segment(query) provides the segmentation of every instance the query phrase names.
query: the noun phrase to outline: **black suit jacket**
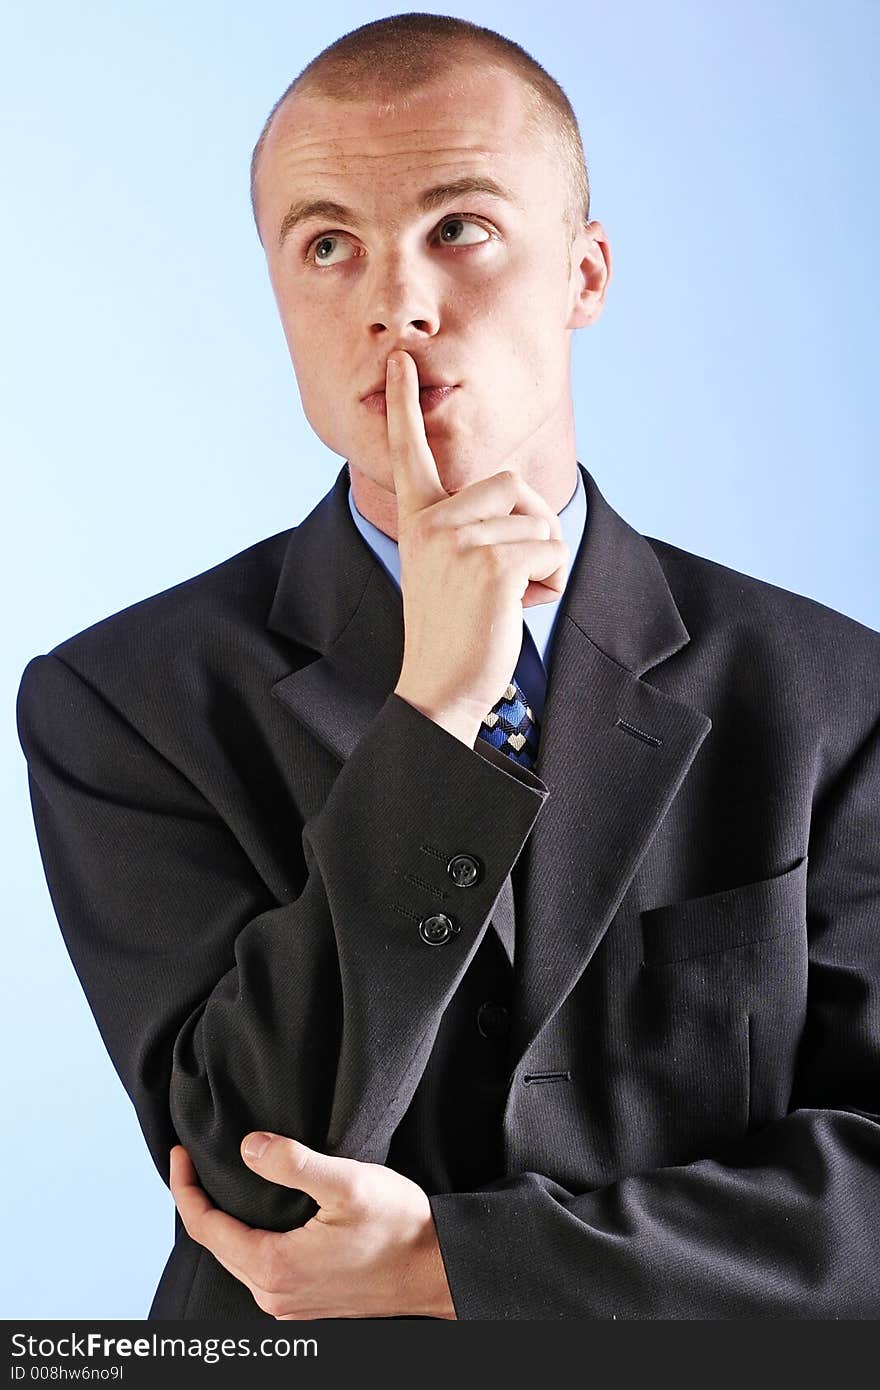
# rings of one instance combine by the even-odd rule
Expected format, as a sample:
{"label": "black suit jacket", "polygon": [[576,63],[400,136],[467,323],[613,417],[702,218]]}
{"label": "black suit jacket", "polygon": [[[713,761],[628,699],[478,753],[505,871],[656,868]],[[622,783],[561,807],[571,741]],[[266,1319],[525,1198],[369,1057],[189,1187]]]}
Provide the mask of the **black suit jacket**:
{"label": "black suit jacket", "polygon": [[[382,1163],[424,1071],[442,1019],[499,907],[516,881],[516,989],[499,1173],[478,1190],[429,1194],[458,1317],[871,1318],[880,1315],[880,743],[880,635],[825,606],[637,533],[610,507],[585,469],[589,523],[572,567],[555,635],[538,760],[532,773],[480,741],[470,749],[393,693],[404,652],[401,597],[351,522],[347,466],[303,523],[94,625],[27,664],[19,690],[18,719],[45,873],[67,948],[158,1169],[167,1182],[171,1144],[184,1143],[213,1202],[253,1226],[289,1230],[317,1210],[309,1196],[267,1183],[242,1164],[238,1144],[253,1127],[289,1134],[322,1151]],[[263,1316],[249,1293],[175,1221],[176,1241],[150,1313],[157,1317]],[[423,941],[419,923],[440,912],[457,928],[439,948]],[[475,882],[455,882],[449,864],[459,854],[476,862]]]}

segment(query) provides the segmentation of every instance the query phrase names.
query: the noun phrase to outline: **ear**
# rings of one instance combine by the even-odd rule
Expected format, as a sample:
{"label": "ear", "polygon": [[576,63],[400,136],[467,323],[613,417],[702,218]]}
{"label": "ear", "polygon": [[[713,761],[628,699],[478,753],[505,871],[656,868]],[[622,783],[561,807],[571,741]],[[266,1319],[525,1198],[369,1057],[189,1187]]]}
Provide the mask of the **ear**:
{"label": "ear", "polygon": [[571,245],[570,312],[566,327],[574,329],[593,323],[601,314],[612,272],[612,258],[610,245],[604,228],[600,221],[592,221],[579,229]]}

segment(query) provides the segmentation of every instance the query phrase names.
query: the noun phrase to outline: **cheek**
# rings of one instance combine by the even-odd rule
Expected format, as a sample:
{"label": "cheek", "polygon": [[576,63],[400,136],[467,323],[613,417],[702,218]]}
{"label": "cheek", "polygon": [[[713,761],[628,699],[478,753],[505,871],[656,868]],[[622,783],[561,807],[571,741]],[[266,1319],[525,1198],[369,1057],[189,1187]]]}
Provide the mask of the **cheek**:
{"label": "cheek", "polygon": [[565,344],[562,305],[557,312],[555,303],[560,294],[557,276],[548,284],[548,276],[532,265],[508,267],[507,273],[483,287],[483,293],[468,303],[471,326],[477,337],[493,344],[495,357],[520,371],[527,370],[535,380],[545,376],[547,369],[562,352]]}
{"label": "cheek", "polygon": [[329,339],[326,315],[309,314],[299,303],[294,311],[292,307],[282,314],[283,329],[295,375],[301,392],[304,396],[320,398],[323,390],[327,390],[333,381],[332,363],[334,359],[333,343]]}
{"label": "cheek", "polygon": [[558,336],[548,332],[538,313],[531,313],[526,306],[519,304],[514,313],[504,320],[498,320],[478,351],[479,375],[490,388],[490,397],[500,409],[511,411],[517,418],[529,412],[529,402],[538,410],[542,396],[558,378],[560,369]]}
{"label": "cheek", "polygon": [[271,279],[277,309],[291,356],[297,365],[302,365],[309,359],[308,347],[309,343],[322,342],[326,333],[326,325],[332,317],[318,297],[304,289],[299,282],[294,286],[289,276],[275,274]]}

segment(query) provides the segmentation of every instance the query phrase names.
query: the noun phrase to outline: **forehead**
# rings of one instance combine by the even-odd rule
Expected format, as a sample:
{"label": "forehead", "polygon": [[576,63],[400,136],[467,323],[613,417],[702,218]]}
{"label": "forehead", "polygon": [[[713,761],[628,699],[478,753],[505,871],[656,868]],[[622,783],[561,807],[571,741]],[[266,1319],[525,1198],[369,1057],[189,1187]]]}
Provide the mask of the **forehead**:
{"label": "forehead", "polygon": [[492,174],[526,202],[548,197],[548,185],[559,187],[558,170],[549,170],[544,147],[527,123],[529,104],[527,88],[513,74],[484,67],[455,68],[394,106],[374,99],[355,103],[295,92],[276,112],[263,149],[256,180],[260,206],[271,227],[280,220],[292,197],[346,197],[362,207],[398,203],[418,187],[477,173]]}

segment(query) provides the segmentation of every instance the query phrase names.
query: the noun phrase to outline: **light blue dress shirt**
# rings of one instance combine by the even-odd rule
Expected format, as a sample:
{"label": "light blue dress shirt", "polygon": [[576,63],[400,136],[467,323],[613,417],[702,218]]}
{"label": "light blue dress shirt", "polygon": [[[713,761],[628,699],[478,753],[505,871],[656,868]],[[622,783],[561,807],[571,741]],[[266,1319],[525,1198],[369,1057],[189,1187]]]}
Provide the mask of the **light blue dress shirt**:
{"label": "light blue dress shirt", "polygon": [[[552,642],[563,594],[558,599],[524,609],[523,642],[514,675],[540,725],[543,715]],[[349,483],[349,506],[356,526],[394,584],[400,589],[400,561],[397,543],[364,517],[357,509]],[[576,488],[571,498],[559,514],[563,535],[570,552],[569,576],[585,531],[587,515],[587,500],[582,473],[578,467]]]}

